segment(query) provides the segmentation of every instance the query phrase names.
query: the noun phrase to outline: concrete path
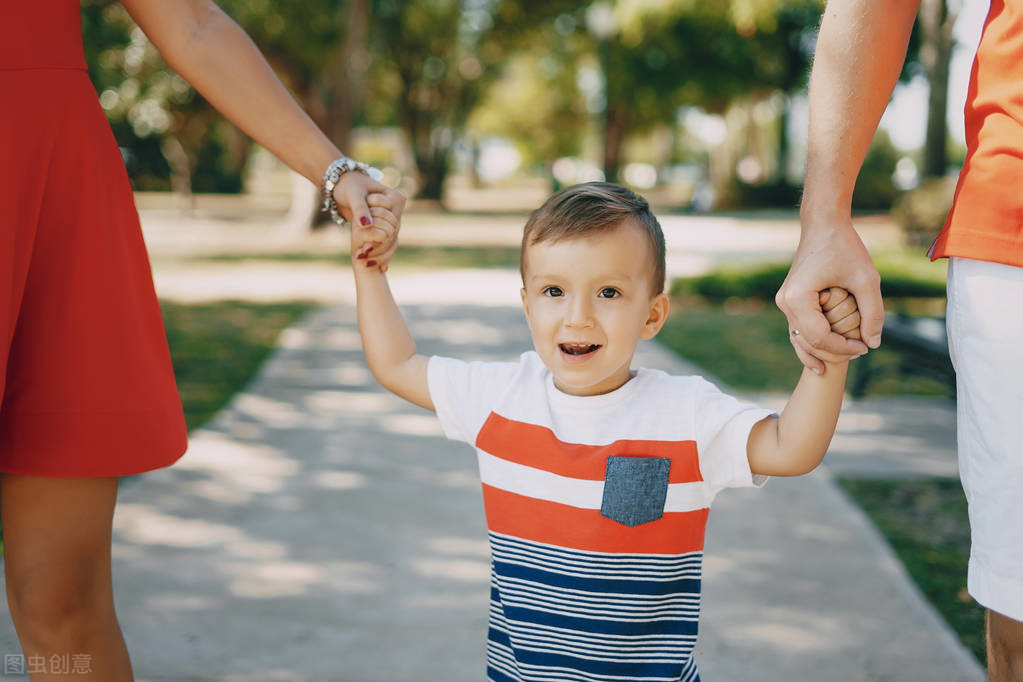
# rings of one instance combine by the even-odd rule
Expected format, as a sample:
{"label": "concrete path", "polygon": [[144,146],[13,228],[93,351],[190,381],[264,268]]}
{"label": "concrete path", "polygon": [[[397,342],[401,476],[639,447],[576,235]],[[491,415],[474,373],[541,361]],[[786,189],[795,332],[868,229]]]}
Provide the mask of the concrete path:
{"label": "concrete path", "polygon": [[[207,427],[193,434],[190,451],[177,466],[125,482],[115,524],[115,578],[120,616],[139,680],[290,682],[468,682],[483,679],[489,561],[478,478],[471,448],[445,440],[433,416],[392,397],[375,385],[363,364],[352,306],[339,303],[316,312],[283,335],[280,349],[249,388]],[[856,404],[846,414],[826,469],[800,479],[772,481],[763,491],[725,491],[715,503],[708,532],[702,633],[696,651],[707,682],[810,680],[822,682],[974,682],[983,678],[979,668],[922,598],[864,515],[831,483],[829,470],[911,475],[955,472],[951,444],[930,431],[935,419],[948,433],[948,404],[920,410],[905,402]],[[397,277],[394,286],[422,350],[470,359],[512,359],[530,344],[522,316],[499,273],[468,275]],[[662,347],[647,343],[636,363],[682,373],[695,371]],[[0,644],[7,653],[19,650],[7,621],[0,624]],[[478,304],[445,306],[457,294]]]}

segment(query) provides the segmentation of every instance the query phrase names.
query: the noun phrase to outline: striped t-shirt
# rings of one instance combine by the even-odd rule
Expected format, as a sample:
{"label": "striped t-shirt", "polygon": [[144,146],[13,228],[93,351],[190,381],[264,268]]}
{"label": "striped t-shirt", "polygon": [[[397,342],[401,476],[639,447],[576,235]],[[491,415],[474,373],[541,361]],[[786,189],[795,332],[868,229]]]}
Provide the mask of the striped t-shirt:
{"label": "striped t-shirt", "polygon": [[492,682],[570,680],[593,682],[600,680],[694,681],[700,679],[691,653],[697,636],[704,532],[710,502],[721,488],[763,484],[750,471],[745,448],[751,426],[773,413],[733,399],[700,377],[674,377],[659,371],[642,369],[620,389],[604,395],[579,397],[560,392],[536,352],[527,352],[518,363],[468,363],[441,357],[431,358],[428,375],[431,399],[447,436],[476,446],[492,554],[491,599],[487,675]]}

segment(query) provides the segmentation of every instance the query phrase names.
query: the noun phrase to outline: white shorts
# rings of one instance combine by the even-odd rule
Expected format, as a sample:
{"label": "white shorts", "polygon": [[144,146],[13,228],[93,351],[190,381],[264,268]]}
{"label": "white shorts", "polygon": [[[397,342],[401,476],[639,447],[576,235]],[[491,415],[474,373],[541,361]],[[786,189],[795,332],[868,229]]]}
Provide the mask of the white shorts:
{"label": "white shorts", "polygon": [[972,543],[968,572],[968,591],[981,605],[1016,620],[1023,621],[1023,268],[956,257],[950,259],[947,288],[948,294],[947,328],[951,357],[957,373],[958,458],[961,478],[968,501]]}

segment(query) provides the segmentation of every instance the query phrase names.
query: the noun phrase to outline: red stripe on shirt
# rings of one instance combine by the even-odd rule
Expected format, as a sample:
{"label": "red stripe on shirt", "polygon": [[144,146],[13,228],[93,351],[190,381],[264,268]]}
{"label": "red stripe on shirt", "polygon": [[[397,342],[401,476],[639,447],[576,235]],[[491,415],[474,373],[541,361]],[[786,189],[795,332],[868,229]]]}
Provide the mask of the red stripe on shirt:
{"label": "red stripe on shirt", "polygon": [[604,480],[608,456],[635,456],[670,458],[669,483],[685,483],[703,480],[699,467],[698,453],[695,441],[620,440],[600,446],[566,443],[558,440],[552,430],[546,427],[511,420],[492,412],[477,436],[475,446],[496,457],[512,462],[567,477],[586,480]]}
{"label": "red stripe on shirt", "polygon": [[660,519],[632,527],[602,517],[599,510],[588,510],[512,493],[483,483],[483,494],[489,530],[527,540],[578,550],[614,553],[679,554],[702,550],[708,509],[685,512],[666,512]]}

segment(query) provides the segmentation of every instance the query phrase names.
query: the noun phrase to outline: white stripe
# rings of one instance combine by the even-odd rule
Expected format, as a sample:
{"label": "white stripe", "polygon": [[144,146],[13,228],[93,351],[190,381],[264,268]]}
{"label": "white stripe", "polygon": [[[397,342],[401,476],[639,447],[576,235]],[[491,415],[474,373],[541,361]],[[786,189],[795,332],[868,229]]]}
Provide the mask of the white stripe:
{"label": "white stripe", "polygon": [[[604,482],[600,480],[590,480],[567,477],[505,460],[477,448],[481,480],[485,484],[512,493],[584,509],[599,510],[602,505]],[[708,508],[714,497],[713,491],[704,481],[668,484],[664,512],[685,512]]]}
{"label": "white stripe", "polygon": [[[626,680],[632,682],[677,682],[677,678],[651,677],[626,677],[622,676],[598,675],[574,669],[561,667],[528,665],[515,660],[510,651],[501,657],[511,659],[517,669],[517,673],[508,667],[501,670],[516,679],[544,682],[548,680],[590,680],[594,682],[603,682],[607,680]],[[497,646],[490,643],[492,648],[497,649]],[[499,648],[505,651],[507,651],[504,646]]]}
{"label": "white stripe", "polygon": [[[515,606],[524,610],[566,616],[584,617],[592,620],[609,622],[638,623],[670,621],[683,622],[699,622],[699,611],[694,611],[691,615],[681,614],[669,616],[652,616],[648,614],[640,614],[634,617],[621,617],[598,613],[596,617],[590,618],[586,616],[580,616],[578,612],[554,608],[543,608],[533,602],[524,602]],[[531,621],[518,620],[515,622],[527,625]]]}
{"label": "white stripe", "polygon": [[628,656],[624,657],[600,655],[585,655],[578,649],[572,649],[567,647],[545,648],[531,647],[517,643],[515,648],[540,653],[549,653],[592,661],[612,662],[622,664],[676,664],[684,661],[688,652],[681,652],[676,656],[667,657],[639,656]]}
{"label": "white stripe", "polygon": [[596,652],[620,653],[624,655],[644,654],[649,655],[656,653],[664,656],[669,652],[685,652],[692,649],[696,640],[695,636],[688,637],[685,641],[669,642],[664,642],[657,644],[648,644],[629,642],[604,643],[588,641],[578,637],[566,637],[562,635],[553,635],[529,632],[524,632],[511,637],[511,633],[507,633],[514,642],[528,642],[538,646],[546,643],[558,646],[570,646]]}
{"label": "white stripe", "polygon": [[531,609],[531,604],[560,607],[572,613],[583,614],[591,614],[595,618],[600,618],[601,614],[609,616],[618,615],[625,617],[639,617],[677,613],[681,615],[698,615],[700,607],[698,598],[694,603],[681,603],[654,605],[643,604],[636,606],[620,604],[602,604],[597,601],[586,602],[574,599],[566,599],[528,591],[510,590],[502,594],[503,603],[511,605],[521,605]]}
{"label": "white stripe", "polygon": [[564,566],[548,559],[538,558],[527,552],[520,553],[493,553],[492,558],[493,564],[508,564],[534,568],[542,572],[555,573],[590,580],[662,581],[666,579],[678,580],[685,579],[700,579],[702,575],[702,565],[682,566],[670,569],[666,567],[650,568],[610,567],[604,570],[586,570],[586,567],[572,565]]}
{"label": "white stripe", "polygon": [[[530,632],[545,633],[568,640],[575,639],[601,641],[605,641],[610,645],[630,646],[641,643],[641,640],[663,640],[663,646],[684,646],[696,641],[698,635],[670,634],[655,634],[633,635],[601,633],[594,633],[551,626],[535,623],[527,623]],[[510,635],[510,631],[506,628],[497,628]],[[516,632],[516,637],[522,636],[522,633]],[[503,621],[506,626],[507,621]]]}
{"label": "white stripe", "polygon": [[618,647],[600,647],[590,646],[580,643],[548,638],[516,638],[516,645],[525,648],[530,645],[534,650],[542,649],[573,652],[584,651],[593,654],[618,657],[622,660],[631,660],[669,657],[673,660],[684,658],[692,651],[693,643],[678,647],[637,647],[629,649]]}
{"label": "white stripe", "polygon": [[590,603],[615,607],[656,608],[668,605],[685,605],[698,607],[700,602],[700,594],[696,592],[677,592],[664,595],[641,595],[589,592],[559,588],[540,583],[517,580],[508,580],[500,589],[502,597],[506,594],[533,594],[542,598],[559,598],[567,602]]}
{"label": "white stripe", "polygon": [[649,553],[635,553],[601,552],[568,548],[500,533],[493,531],[487,532],[493,542],[501,541],[505,543],[537,548],[537,551],[546,551],[558,554],[573,555],[583,555],[586,561],[598,561],[602,559],[617,561],[628,559],[645,562],[649,561],[653,562],[659,560],[672,561],[688,557],[697,557],[702,555],[702,550],[696,550],[686,553],[671,553],[667,554]]}
{"label": "white stripe", "polygon": [[546,500],[584,509],[600,509],[604,485],[602,480],[595,481],[571,478],[511,462],[497,457],[478,449],[478,457],[481,480],[484,484],[516,494]]}
{"label": "white stripe", "polygon": [[690,565],[680,565],[676,567],[640,567],[632,565],[612,566],[602,569],[596,569],[574,564],[565,565],[550,559],[536,556],[528,552],[509,553],[503,552],[493,552],[492,561],[496,569],[496,564],[509,564],[534,568],[540,571],[572,576],[587,580],[616,580],[637,581],[675,579],[700,579],[702,575],[702,567],[699,563]]}
{"label": "white stripe", "polygon": [[703,552],[699,550],[682,554],[647,561],[632,556],[600,553],[578,555],[563,551],[554,551],[543,545],[533,545],[522,543],[508,543],[493,537],[490,538],[491,549],[495,554],[516,553],[534,557],[545,558],[581,569],[590,569],[594,566],[605,567],[613,571],[619,571],[623,569],[632,569],[642,571],[662,571],[666,569],[676,570],[687,565],[699,566],[703,559]]}
{"label": "white stripe", "polygon": [[[544,563],[533,561],[513,561],[509,559],[502,559],[500,562],[530,568],[539,568],[545,572],[568,576],[596,578],[603,576],[609,576],[624,580],[640,580],[652,582],[665,582],[674,581],[684,577],[690,573],[672,574],[666,574],[661,573],[654,575],[632,571],[607,571],[597,575],[596,572],[586,573],[558,570]],[[699,577],[698,573],[693,577]]]}

